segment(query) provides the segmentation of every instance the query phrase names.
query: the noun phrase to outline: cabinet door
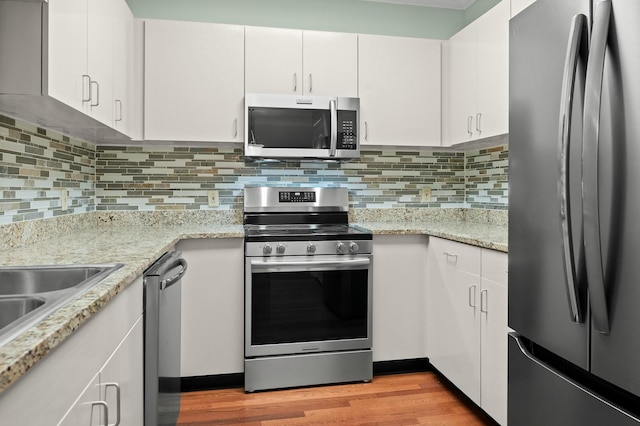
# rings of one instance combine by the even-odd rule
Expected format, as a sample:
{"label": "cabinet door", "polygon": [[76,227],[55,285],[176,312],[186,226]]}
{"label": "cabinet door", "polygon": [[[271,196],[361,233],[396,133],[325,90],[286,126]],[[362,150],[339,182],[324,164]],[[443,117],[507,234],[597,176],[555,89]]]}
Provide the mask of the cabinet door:
{"label": "cabinet door", "polygon": [[183,377],[236,373],[242,373],[244,369],[244,254],[243,238],[231,238],[229,239],[201,239],[180,241],[175,247],[182,252],[189,265],[189,271],[182,280],[181,359],[181,372]]}
{"label": "cabinet door", "polygon": [[480,406],[500,424],[506,424],[507,416],[507,374],[508,370],[507,339],[507,287],[482,277],[481,310],[480,320],[481,324],[481,393]]}
{"label": "cabinet door", "polygon": [[91,97],[88,113],[94,118],[108,126],[112,126],[113,110],[112,111],[113,85],[112,50],[113,46],[112,30],[115,18],[115,6],[118,2],[99,0],[87,0],[87,73],[91,79],[90,93]]}
{"label": "cabinet door", "polygon": [[145,22],[145,58],[144,137],[148,140],[229,141],[242,141],[244,93],[243,27],[239,26],[190,22],[149,20]]}
{"label": "cabinet door", "polygon": [[480,404],[480,279],[479,272],[481,249],[435,238],[429,238],[429,286],[427,315],[428,343],[428,356],[431,363],[474,402]]}
{"label": "cabinet door", "polygon": [[303,90],[302,57],[302,31],[286,29],[255,27],[245,27],[245,92],[250,93],[302,94]]}
{"label": "cabinet door", "polygon": [[486,249],[482,249],[482,276],[481,317],[481,407],[500,424],[507,424],[507,386],[508,360],[507,279],[508,257],[506,253]]}
{"label": "cabinet door", "polygon": [[82,77],[87,74],[87,0],[58,0],[49,3],[48,59],[48,94],[66,104],[80,111],[84,111],[83,98],[87,100],[89,87],[87,79]]}
{"label": "cabinet door", "polygon": [[445,44],[445,55],[448,61],[448,73],[446,80],[445,93],[447,109],[444,113],[446,117],[444,121],[446,138],[443,144],[449,146],[453,144],[472,140],[476,137],[475,133],[476,103],[476,25],[471,24],[452,37]]}
{"label": "cabinet door", "polygon": [[389,145],[400,146],[440,146],[441,142],[441,101],[441,57],[440,42],[433,40],[371,35],[359,35],[359,88],[361,117],[360,123],[361,144]]}
{"label": "cabinet door", "polygon": [[523,10],[535,2],[535,0],[511,0],[511,10],[510,17],[512,18],[518,14]]}
{"label": "cabinet door", "polygon": [[102,424],[142,425],[144,421],[144,393],[143,382],[144,376],[143,353],[143,317],[141,316],[102,368],[100,372],[100,400],[105,401],[108,407],[108,419],[102,419]]}
{"label": "cabinet door", "polygon": [[411,235],[379,235],[373,237],[373,251],[374,257],[373,278],[374,282],[373,295],[373,361],[383,361],[422,358],[426,356],[426,340],[425,319],[427,264],[427,242],[425,236]]}
{"label": "cabinet door", "polygon": [[509,1],[503,0],[477,20],[477,109],[475,121],[476,138],[484,138],[508,133],[508,77],[509,63],[508,56],[509,26]]}
{"label": "cabinet door", "polygon": [[133,54],[134,42],[134,25],[133,14],[125,2],[118,2],[113,6],[116,8],[114,21],[112,27],[113,40],[112,53],[113,81],[112,122],[112,126],[126,135],[130,136],[133,129],[133,68],[134,58]]}
{"label": "cabinet door", "polygon": [[303,74],[302,83],[304,94],[312,95],[331,96],[358,97],[358,36],[354,34],[312,31],[303,31]]}
{"label": "cabinet door", "polygon": [[106,406],[100,398],[100,391],[99,376],[97,373],[94,378],[90,382],[71,408],[57,425],[62,426],[97,426],[105,424],[102,419],[107,410]]}

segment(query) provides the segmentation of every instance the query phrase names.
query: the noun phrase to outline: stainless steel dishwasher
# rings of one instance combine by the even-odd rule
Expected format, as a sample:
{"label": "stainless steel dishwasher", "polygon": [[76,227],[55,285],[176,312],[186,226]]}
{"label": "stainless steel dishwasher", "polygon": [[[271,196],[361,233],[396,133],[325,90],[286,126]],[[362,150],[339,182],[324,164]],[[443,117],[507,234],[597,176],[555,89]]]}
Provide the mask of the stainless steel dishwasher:
{"label": "stainless steel dishwasher", "polygon": [[173,251],[165,254],[146,270],[144,276],[144,300],[145,308],[144,319],[145,361],[144,374],[145,426],[167,425],[175,425],[180,411],[180,394],[181,308],[181,280],[187,269],[187,262],[181,256],[181,252]]}

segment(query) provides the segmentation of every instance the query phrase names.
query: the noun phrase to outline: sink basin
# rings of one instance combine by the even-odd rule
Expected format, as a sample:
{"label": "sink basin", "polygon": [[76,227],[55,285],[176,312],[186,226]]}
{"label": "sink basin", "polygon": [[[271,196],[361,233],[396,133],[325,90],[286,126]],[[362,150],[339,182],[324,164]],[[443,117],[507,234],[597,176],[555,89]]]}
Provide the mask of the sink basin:
{"label": "sink basin", "polygon": [[122,266],[122,264],[106,264],[102,265],[73,265],[51,266],[15,267],[0,267],[0,347],[24,331],[33,326],[58,309],[67,302],[80,295],[99,283]]}
{"label": "sink basin", "polygon": [[77,286],[84,283],[91,278],[109,269],[111,265],[97,266],[76,266],[42,267],[16,268],[0,268],[0,295],[30,294],[55,291]]}
{"label": "sink basin", "polygon": [[1,329],[32,311],[43,305],[46,301],[41,298],[26,296],[19,296],[15,297],[4,298],[0,299],[0,329]]}

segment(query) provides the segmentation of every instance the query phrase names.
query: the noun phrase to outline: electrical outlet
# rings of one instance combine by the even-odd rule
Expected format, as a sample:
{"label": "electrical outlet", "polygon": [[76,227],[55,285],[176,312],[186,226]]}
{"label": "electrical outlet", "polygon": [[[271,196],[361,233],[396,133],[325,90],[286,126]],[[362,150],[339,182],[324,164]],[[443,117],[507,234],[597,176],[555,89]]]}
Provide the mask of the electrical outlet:
{"label": "electrical outlet", "polygon": [[431,188],[425,187],[424,186],[421,190],[421,202],[430,202],[431,200]]}
{"label": "electrical outlet", "polygon": [[66,188],[62,188],[61,191],[60,197],[61,209],[66,211],[68,208],[68,192]]}
{"label": "electrical outlet", "polygon": [[217,207],[219,206],[219,202],[218,191],[216,190],[211,190],[209,191],[208,192],[208,205],[211,207]]}

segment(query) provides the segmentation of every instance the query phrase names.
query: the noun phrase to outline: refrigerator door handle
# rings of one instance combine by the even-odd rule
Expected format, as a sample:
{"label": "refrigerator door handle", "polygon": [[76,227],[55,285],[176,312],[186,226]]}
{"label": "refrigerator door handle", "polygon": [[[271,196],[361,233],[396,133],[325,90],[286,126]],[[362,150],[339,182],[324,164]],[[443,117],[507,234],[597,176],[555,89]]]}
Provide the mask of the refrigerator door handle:
{"label": "refrigerator door handle", "polygon": [[561,103],[559,122],[558,153],[558,166],[559,170],[558,187],[559,205],[560,213],[564,272],[571,320],[576,323],[584,323],[584,317],[583,308],[578,300],[576,264],[575,255],[573,248],[573,237],[571,220],[569,175],[570,161],[570,138],[573,96],[575,87],[577,67],[579,58],[581,48],[587,51],[586,34],[587,17],[581,13],[572,18],[567,48],[562,82]]}
{"label": "refrigerator door handle", "polygon": [[611,11],[611,0],[604,0],[597,3],[594,18],[590,52],[588,60],[585,90],[585,101],[583,127],[583,180],[582,185],[583,199],[584,245],[586,260],[587,278],[589,285],[589,296],[594,328],[600,333],[608,334],[610,329],[604,279],[603,260],[601,245],[599,207],[598,178],[598,165],[600,117],[604,63]]}

